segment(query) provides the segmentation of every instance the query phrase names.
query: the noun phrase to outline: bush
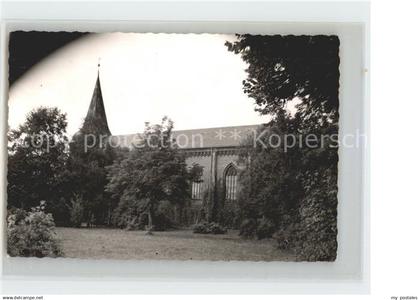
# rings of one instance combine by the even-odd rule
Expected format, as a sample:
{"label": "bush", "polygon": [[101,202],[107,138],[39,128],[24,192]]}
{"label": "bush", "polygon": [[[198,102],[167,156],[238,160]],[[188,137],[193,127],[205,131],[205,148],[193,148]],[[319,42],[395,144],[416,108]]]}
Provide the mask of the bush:
{"label": "bush", "polygon": [[141,230],[145,230],[146,227],[148,223],[148,215],[143,213],[138,216],[134,216],[130,218],[127,218],[127,220],[121,228],[123,228],[126,230],[130,231]]}
{"label": "bush", "polygon": [[[115,226],[129,230],[144,230],[148,225],[148,219],[147,212],[143,203],[136,201],[134,197],[132,196],[123,195],[117,207],[113,212],[112,221]],[[175,227],[174,205],[166,201],[161,201],[158,205],[154,213],[153,222],[153,230],[162,231]]]}
{"label": "bush", "polygon": [[300,230],[296,248],[299,259],[309,261],[335,261],[337,253],[337,175],[333,170],[327,169],[321,172],[317,172],[308,177],[306,184],[307,194],[303,200],[299,211],[300,215],[300,222],[302,230]]}
{"label": "bush", "polygon": [[256,231],[256,235],[258,239],[271,238],[275,231],[276,231],[276,227],[274,223],[275,222],[273,222],[267,218],[264,217],[258,220],[258,225]]}
{"label": "bush", "polygon": [[44,211],[44,205],[42,202],[40,206],[33,208],[28,212],[21,209],[13,209],[9,211],[7,218],[7,251],[10,256],[39,257],[55,257],[62,256],[63,254],[60,244],[55,232],[55,225],[51,214],[46,214]]}
{"label": "bush", "polygon": [[248,218],[250,219],[246,219],[241,223],[240,227],[240,231],[239,235],[245,238],[250,238],[255,237],[257,228],[257,223],[255,219],[252,219]]}
{"label": "bush", "polygon": [[288,217],[283,221],[291,223],[287,226],[280,225],[282,229],[276,232],[274,236],[278,243],[279,249],[290,249],[294,251],[298,260],[305,261],[335,261],[337,253],[337,213],[336,209],[337,203],[337,198],[336,175],[329,170],[325,170],[322,174],[315,174],[305,187],[307,189],[307,193],[301,201],[298,218],[292,218]]}
{"label": "bush", "polygon": [[276,240],[278,244],[278,248],[284,250],[288,250],[294,247],[299,244],[299,240],[301,237],[301,233],[303,232],[301,228],[300,223],[292,223],[294,224],[290,224],[286,227],[277,231],[273,236]]}
{"label": "bush", "polygon": [[66,227],[68,226],[72,226],[71,218],[69,201],[64,197],[59,197],[58,199],[54,199],[50,201],[48,201],[46,207],[45,212],[47,213],[51,213],[55,221],[56,226],[62,226]]}
{"label": "bush", "polygon": [[163,213],[159,212],[158,211],[154,217],[153,230],[158,231],[164,231],[175,227],[174,222]]}
{"label": "bush", "polygon": [[139,230],[144,229],[144,227],[147,223],[147,219],[144,215],[144,208],[142,204],[135,201],[135,197],[131,195],[122,195],[119,201],[118,205],[114,210],[112,214],[112,222],[115,226],[120,228],[124,228],[128,230]]}
{"label": "bush", "polygon": [[240,211],[238,205],[235,203],[229,202],[225,202],[222,210],[221,208],[218,213],[216,218],[217,222],[228,228],[234,229],[238,229],[240,224]]}
{"label": "bush", "polygon": [[225,234],[227,231],[227,229],[219,224],[214,222],[209,223],[205,222],[203,223],[201,223],[194,225],[193,229],[193,233],[212,234]]}
{"label": "bush", "polygon": [[176,220],[175,211],[175,205],[171,203],[168,201],[162,201],[158,204],[153,220],[153,230],[158,231],[163,231],[176,227],[175,224],[176,223],[175,218]]}

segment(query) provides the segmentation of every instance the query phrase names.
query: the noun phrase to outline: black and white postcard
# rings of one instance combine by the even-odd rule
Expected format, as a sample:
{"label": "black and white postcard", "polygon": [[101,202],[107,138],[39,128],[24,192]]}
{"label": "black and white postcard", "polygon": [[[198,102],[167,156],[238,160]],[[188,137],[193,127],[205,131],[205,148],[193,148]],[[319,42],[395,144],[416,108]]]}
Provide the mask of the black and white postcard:
{"label": "black and white postcard", "polygon": [[335,261],[337,256],[337,171],[339,143],[339,38],[335,35],[292,35],[117,33],[14,31],[9,34],[8,151],[7,180],[7,251],[9,256],[139,260],[269,261]]}

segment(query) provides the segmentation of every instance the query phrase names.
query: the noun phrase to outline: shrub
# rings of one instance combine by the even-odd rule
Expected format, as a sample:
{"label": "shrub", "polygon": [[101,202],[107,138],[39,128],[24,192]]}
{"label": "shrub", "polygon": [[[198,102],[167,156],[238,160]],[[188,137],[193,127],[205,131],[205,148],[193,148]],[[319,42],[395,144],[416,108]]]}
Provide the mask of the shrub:
{"label": "shrub", "polygon": [[112,222],[116,227],[123,228],[130,230],[137,230],[144,229],[144,227],[147,223],[147,216],[143,216],[145,210],[142,204],[135,201],[135,197],[131,195],[124,194],[120,197],[118,205],[114,210],[112,214]]}
{"label": "shrub", "polygon": [[[120,228],[124,228],[128,230],[144,230],[148,225],[148,216],[145,207],[140,203],[134,201],[129,197],[122,196],[118,207],[114,210],[112,220],[114,225]],[[163,231],[175,227],[174,214],[174,205],[166,201],[162,201],[158,206],[154,214],[152,230]]]}
{"label": "shrub", "polygon": [[21,209],[14,209],[9,211],[7,218],[7,251],[10,256],[22,256],[29,257],[33,256],[38,257],[57,257],[63,255],[60,244],[55,232],[55,225],[51,214],[46,214],[44,211],[44,205],[42,202],[40,206],[33,208],[28,212]]}
{"label": "shrub", "polygon": [[255,219],[254,219],[248,218],[250,219],[246,219],[241,223],[240,227],[240,231],[239,235],[245,238],[251,238],[255,236],[256,234],[257,227],[257,223]]}
{"label": "shrub", "polygon": [[161,212],[157,212],[154,218],[153,230],[158,231],[164,231],[168,229],[173,228],[175,227],[174,223],[168,216]]}
{"label": "shrub", "polygon": [[[323,173],[315,173],[313,177],[308,177],[312,180],[307,180],[305,187],[307,193],[301,201],[299,209],[299,216],[295,218],[287,218],[281,222],[280,227],[285,229],[278,230],[274,236],[278,243],[279,249],[290,249],[294,251],[298,260],[307,261],[334,261],[337,253],[337,213],[336,209],[337,203],[337,197],[336,174],[329,170],[324,170]],[[282,226],[289,221],[290,225]]]}
{"label": "shrub", "polygon": [[292,223],[294,224],[290,224],[286,227],[281,229],[274,233],[273,237],[277,240],[278,248],[284,250],[288,250],[294,247],[299,244],[299,240],[301,237],[302,230],[300,224],[301,223]]}
{"label": "shrub", "polygon": [[337,175],[334,170],[327,169],[321,172],[317,172],[308,177],[306,184],[307,194],[303,200],[299,211],[301,228],[298,235],[297,246],[297,254],[300,259],[308,261],[334,261],[337,254]]}
{"label": "shrub", "polygon": [[201,223],[194,225],[193,229],[193,233],[212,234],[225,234],[227,231],[227,229],[219,224],[214,222],[209,223],[205,222],[203,223]]}
{"label": "shrub", "polygon": [[258,219],[258,225],[256,229],[256,235],[258,239],[271,238],[275,231],[276,231],[276,227],[274,223],[275,222],[273,222],[267,218],[263,217],[264,218]]}
{"label": "shrub", "polygon": [[148,223],[148,218],[147,214],[143,213],[138,216],[135,216],[131,218],[127,219],[127,221],[125,224],[125,229],[130,231],[133,230],[145,230],[146,227]]}
{"label": "shrub", "polygon": [[208,227],[207,223],[198,223],[193,226],[193,233],[209,233],[208,231]]}
{"label": "shrub", "polygon": [[153,223],[153,230],[159,231],[163,231],[176,227],[175,224],[176,223],[175,218],[176,220],[175,211],[175,205],[171,203],[168,201],[163,201],[159,202],[154,216]]}
{"label": "shrub", "polygon": [[218,213],[216,219],[219,223],[228,228],[234,229],[238,229],[240,224],[240,211],[238,205],[235,203],[229,202],[225,202],[222,210],[221,208]]}
{"label": "shrub", "polygon": [[54,199],[50,201],[48,201],[46,207],[45,212],[47,213],[51,213],[55,221],[56,226],[72,226],[70,208],[69,201],[64,197],[59,197],[58,199]]}

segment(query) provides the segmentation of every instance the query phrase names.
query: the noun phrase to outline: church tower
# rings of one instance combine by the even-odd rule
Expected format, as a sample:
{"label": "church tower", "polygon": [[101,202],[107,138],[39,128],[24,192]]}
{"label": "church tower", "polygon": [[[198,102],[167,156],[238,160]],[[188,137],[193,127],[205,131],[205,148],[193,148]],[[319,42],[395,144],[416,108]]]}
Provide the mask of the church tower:
{"label": "church tower", "polygon": [[89,133],[101,135],[112,136],[108,126],[106,114],[102,94],[100,80],[99,71],[98,69],[98,73],[96,82],[92,97],[89,108],[82,127],[82,131],[85,133]]}

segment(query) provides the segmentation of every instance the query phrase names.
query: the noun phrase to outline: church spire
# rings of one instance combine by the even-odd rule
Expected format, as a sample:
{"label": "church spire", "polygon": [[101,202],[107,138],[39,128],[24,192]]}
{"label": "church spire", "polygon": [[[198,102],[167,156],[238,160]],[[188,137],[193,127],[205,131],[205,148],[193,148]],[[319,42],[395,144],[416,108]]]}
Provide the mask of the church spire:
{"label": "church spire", "polygon": [[98,71],[97,78],[90,105],[85,119],[84,121],[83,128],[86,133],[98,134],[105,135],[111,135],[108,125],[107,120],[102,94],[100,82],[99,69],[100,64],[98,62]]}

